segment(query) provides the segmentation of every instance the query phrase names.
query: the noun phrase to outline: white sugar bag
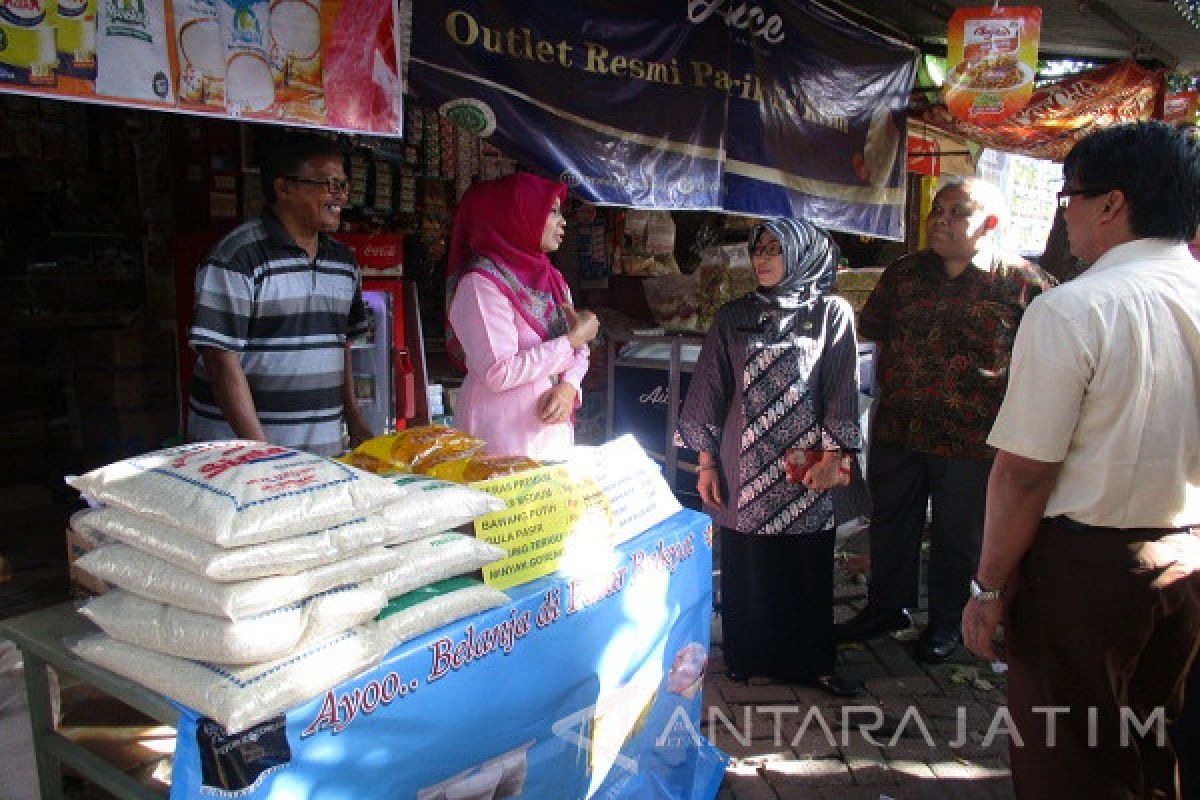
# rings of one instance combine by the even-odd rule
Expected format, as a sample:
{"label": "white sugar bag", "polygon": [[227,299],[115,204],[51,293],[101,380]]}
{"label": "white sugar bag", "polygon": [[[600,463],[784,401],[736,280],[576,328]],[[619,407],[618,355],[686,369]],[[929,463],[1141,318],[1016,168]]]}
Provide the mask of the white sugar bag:
{"label": "white sugar bag", "polygon": [[159,653],[221,664],[254,664],[277,660],[297,651],[302,651],[349,628],[371,621],[387,602],[382,592],[375,588],[339,587],[285,607],[236,621],[192,611],[146,599],[120,589],[89,600],[79,611],[112,637]]}
{"label": "white sugar bag", "polygon": [[273,662],[241,668],[226,668],[158,653],[119,641],[101,632],[70,642],[68,648],[78,656],[164,695],[209,717],[225,727],[229,733],[237,733],[323,693],[377,663],[381,656],[371,627],[359,625],[298,654]]}
{"label": "white sugar bag", "polygon": [[103,2],[98,4],[96,29],[97,70],[94,87],[96,94],[156,102],[175,103],[175,97],[172,85],[164,2],[123,3],[119,2]]}
{"label": "white sugar bag", "polygon": [[501,510],[507,506],[503,500],[474,488],[422,475],[402,475],[388,479],[399,493],[398,497],[384,507],[380,512],[396,531],[419,535],[444,531],[472,521],[482,515]]}
{"label": "white sugar bag", "polygon": [[68,477],[66,482],[89,499],[108,506],[117,506],[167,524],[185,528],[203,540],[226,547],[254,544],[306,533],[362,516],[405,496],[390,481],[333,460],[291,449],[252,441],[232,440],[189,444],[129,458],[76,477]]}
{"label": "white sugar bag", "polygon": [[503,549],[470,536],[454,533],[444,533],[405,544],[386,548],[397,557],[397,563],[379,574],[373,583],[391,598],[444,579],[469,573],[504,557],[506,553]]}
{"label": "white sugar bag", "polygon": [[295,603],[303,599],[338,586],[365,583],[400,563],[403,556],[382,547],[371,548],[347,559],[294,575],[265,577],[247,581],[220,583],[192,574],[154,556],[121,544],[113,544],[88,553],[76,562],[76,566],[94,576],[140,596],[199,612],[238,620]]}
{"label": "white sugar bag", "polygon": [[187,530],[164,524],[119,508],[103,508],[84,512],[80,522],[106,536],[161,558],[190,573],[221,582],[245,580],[273,575],[292,575],[346,558],[373,545],[394,541],[400,536],[378,514],[362,517],[321,530],[260,544],[226,548],[203,541]]}
{"label": "white sugar bag", "polygon": [[458,620],[509,604],[510,600],[507,595],[476,580],[465,578],[452,578],[422,587],[391,600],[374,623],[380,649],[386,653],[399,644]]}

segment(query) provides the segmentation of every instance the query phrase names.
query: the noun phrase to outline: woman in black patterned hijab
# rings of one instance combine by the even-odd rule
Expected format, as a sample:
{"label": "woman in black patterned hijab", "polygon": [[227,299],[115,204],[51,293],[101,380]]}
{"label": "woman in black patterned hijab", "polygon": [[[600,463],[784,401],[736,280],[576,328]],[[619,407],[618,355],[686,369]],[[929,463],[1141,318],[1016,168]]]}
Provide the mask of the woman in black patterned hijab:
{"label": "woman in black patterned hijab", "polygon": [[[857,352],[852,309],[844,299],[830,295],[840,253],[828,233],[803,220],[779,218],[755,227],[748,242],[759,287],[720,308],[707,336],[681,412],[678,433],[684,445],[699,453],[698,492],[721,530],[721,609],[726,667],[734,679],[757,675],[813,685],[842,698],[855,695],[859,688],[836,676],[832,623],[834,531],[834,495],[848,479],[846,464],[862,446],[858,421]],[[797,465],[809,455],[809,469],[793,483],[784,464],[790,450]]]}

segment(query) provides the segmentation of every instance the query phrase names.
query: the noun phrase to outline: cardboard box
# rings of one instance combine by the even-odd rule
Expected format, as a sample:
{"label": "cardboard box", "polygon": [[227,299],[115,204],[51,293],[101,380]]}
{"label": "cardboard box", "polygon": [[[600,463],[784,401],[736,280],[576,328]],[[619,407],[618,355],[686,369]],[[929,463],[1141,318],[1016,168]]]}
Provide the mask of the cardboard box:
{"label": "cardboard box", "polygon": [[838,270],[836,278],[836,288],[839,294],[849,291],[864,291],[868,293],[873,290],[884,270],[883,266],[869,268],[847,269]]}
{"label": "cardboard box", "polygon": [[871,290],[844,290],[838,289],[836,294],[845,298],[850,304],[856,316],[862,309],[865,305],[871,293]]}

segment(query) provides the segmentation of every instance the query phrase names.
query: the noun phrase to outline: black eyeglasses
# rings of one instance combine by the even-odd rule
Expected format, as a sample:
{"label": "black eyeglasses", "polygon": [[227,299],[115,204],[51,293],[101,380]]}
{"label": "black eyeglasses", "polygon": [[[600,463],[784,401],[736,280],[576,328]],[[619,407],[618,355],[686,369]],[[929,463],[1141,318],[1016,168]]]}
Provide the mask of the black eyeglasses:
{"label": "black eyeglasses", "polygon": [[329,194],[343,194],[348,193],[349,188],[349,184],[348,180],[331,177],[320,179],[308,178],[297,176],[284,176],[285,179],[293,182],[324,187]]}
{"label": "black eyeglasses", "polygon": [[752,258],[772,257],[782,255],[783,251],[781,244],[773,244],[769,245],[756,247],[750,250],[750,254]]}
{"label": "black eyeglasses", "polygon": [[1066,209],[1072,196],[1078,196],[1096,197],[1111,191],[1106,189],[1102,190],[1080,188],[1075,189],[1065,189],[1061,190],[1056,193],[1057,203],[1059,209]]}

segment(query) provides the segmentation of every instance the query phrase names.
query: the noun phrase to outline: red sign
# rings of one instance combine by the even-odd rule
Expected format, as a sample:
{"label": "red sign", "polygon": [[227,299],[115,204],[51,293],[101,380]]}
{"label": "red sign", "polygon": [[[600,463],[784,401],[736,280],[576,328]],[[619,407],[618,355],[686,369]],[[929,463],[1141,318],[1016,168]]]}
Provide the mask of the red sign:
{"label": "red sign", "polygon": [[382,276],[401,277],[403,273],[403,241],[400,236],[391,234],[336,233],[334,237],[351,249],[358,265],[365,276]]}
{"label": "red sign", "polygon": [[938,144],[936,140],[914,134],[909,132],[907,142],[907,154],[906,171],[912,173],[935,177],[941,174],[941,161]]}
{"label": "red sign", "polygon": [[1193,124],[1196,115],[1197,103],[1200,93],[1195,90],[1176,92],[1167,94],[1164,100],[1163,121],[1173,124],[1179,124],[1188,125]]}

